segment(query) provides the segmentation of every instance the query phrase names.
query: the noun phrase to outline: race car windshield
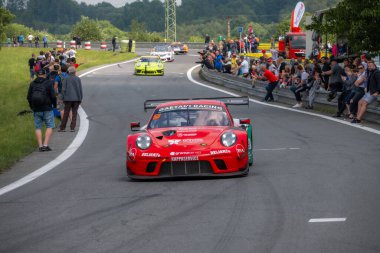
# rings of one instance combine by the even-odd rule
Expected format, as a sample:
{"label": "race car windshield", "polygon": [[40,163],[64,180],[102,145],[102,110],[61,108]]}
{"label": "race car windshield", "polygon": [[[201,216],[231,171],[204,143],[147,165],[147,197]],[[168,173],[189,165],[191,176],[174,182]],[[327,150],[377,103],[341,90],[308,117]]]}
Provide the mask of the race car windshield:
{"label": "race car windshield", "polygon": [[299,49],[305,49],[306,47],[306,37],[304,36],[293,36],[289,38],[292,42],[292,48]]}
{"label": "race car windshield", "polygon": [[175,110],[161,110],[157,109],[154,114],[149,124],[148,129],[160,128],[177,127],[202,126],[230,126],[231,123],[227,114],[224,110],[207,110],[198,109],[196,110],[188,108],[187,109]]}
{"label": "race car windshield", "polygon": [[140,61],[143,62],[159,62],[159,59],[157,58],[152,58],[154,57],[150,58],[146,57],[148,58],[141,58]]}
{"label": "race car windshield", "polygon": [[164,46],[159,46],[161,47],[155,47],[155,51],[158,52],[167,52],[168,50],[168,48]]}

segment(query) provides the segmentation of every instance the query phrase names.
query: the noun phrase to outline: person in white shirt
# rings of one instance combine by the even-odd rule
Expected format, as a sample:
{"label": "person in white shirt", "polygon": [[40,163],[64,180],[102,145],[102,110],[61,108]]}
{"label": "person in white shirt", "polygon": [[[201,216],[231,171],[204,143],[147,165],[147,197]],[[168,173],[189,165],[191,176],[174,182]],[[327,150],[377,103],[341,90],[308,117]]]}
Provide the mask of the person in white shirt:
{"label": "person in white shirt", "polygon": [[249,75],[249,66],[248,62],[245,58],[244,56],[240,56],[241,63],[239,67],[238,68],[240,72],[241,75],[243,75],[243,77],[248,77]]}
{"label": "person in white shirt", "polygon": [[31,34],[27,36],[29,47],[32,47],[33,46],[33,42],[34,36]]}
{"label": "person in white shirt", "polygon": [[73,58],[74,57],[75,58],[76,57],[76,53],[78,53],[73,49],[75,48],[71,48],[67,53],[67,54],[69,58]]}

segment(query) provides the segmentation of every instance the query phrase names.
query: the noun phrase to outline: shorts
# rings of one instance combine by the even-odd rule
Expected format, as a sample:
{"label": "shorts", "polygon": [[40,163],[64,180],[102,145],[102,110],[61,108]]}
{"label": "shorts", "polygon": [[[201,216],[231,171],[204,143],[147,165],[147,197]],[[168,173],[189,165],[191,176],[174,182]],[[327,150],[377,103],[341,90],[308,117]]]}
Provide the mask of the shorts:
{"label": "shorts", "polygon": [[369,104],[373,103],[373,102],[377,101],[377,97],[372,95],[368,92],[362,97],[364,98],[361,98]]}
{"label": "shorts", "polygon": [[59,111],[63,111],[64,109],[64,103],[62,98],[62,94],[58,94],[57,99],[57,103],[56,107]]}
{"label": "shorts", "polygon": [[30,78],[34,78],[35,74],[35,73],[34,69],[30,69]]}
{"label": "shorts", "polygon": [[53,111],[46,111],[42,112],[34,112],[34,118],[35,128],[37,129],[41,129],[42,125],[42,123],[45,123],[47,129],[48,128],[55,128],[54,115]]}

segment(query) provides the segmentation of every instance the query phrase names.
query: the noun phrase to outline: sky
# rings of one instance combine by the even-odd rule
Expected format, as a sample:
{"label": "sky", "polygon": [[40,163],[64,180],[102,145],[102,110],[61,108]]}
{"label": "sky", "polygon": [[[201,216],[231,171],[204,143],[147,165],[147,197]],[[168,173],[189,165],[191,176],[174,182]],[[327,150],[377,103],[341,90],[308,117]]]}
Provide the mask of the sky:
{"label": "sky", "polygon": [[[102,2],[108,2],[115,6],[115,7],[119,7],[124,6],[126,2],[130,3],[136,1],[134,0],[75,0],[79,2],[84,2],[88,4],[94,4]],[[181,0],[177,0],[177,3],[180,4],[181,2]]]}

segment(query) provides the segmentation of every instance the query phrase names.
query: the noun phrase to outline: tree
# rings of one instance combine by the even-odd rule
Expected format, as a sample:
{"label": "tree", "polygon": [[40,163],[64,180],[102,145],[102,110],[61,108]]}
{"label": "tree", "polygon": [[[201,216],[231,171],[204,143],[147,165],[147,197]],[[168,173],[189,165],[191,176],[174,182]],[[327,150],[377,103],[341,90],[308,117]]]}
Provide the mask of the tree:
{"label": "tree", "polygon": [[99,41],[102,39],[101,32],[99,27],[96,21],[84,16],[82,16],[80,21],[75,24],[72,29],[71,34],[73,36],[79,36],[83,39],[81,40]]}
{"label": "tree", "polygon": [[1,38],[0,45],[0,49],[2,44],[1,43],[5,36],[6,39],[5,29],[7,25],[11,23],[11,22],[15,17],[11,12],[6,9],[2,7],[0,7],[0,40]]}
{"label": "tree", "polygon": [[356,52],[365,51],[376,53],[380,52],[380,35],[377,28],[380,26],[380,1],[376,0],[363,0],[359,1],[355,0],[342,0],[336,7],[325,12],[323,21],[314,17],[312,24],[308,28],[316,31],[322,34],[333,33],[339,37],[341,36],[346,38],[350,47]]}
{"label": "tree", "polygon": [[17,12],[22,10],[25,9],[27,1],[28,0],[7,0],[6,3],[6,8],[13,12]]}

